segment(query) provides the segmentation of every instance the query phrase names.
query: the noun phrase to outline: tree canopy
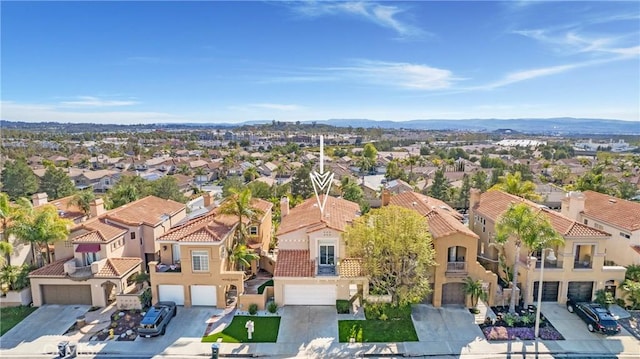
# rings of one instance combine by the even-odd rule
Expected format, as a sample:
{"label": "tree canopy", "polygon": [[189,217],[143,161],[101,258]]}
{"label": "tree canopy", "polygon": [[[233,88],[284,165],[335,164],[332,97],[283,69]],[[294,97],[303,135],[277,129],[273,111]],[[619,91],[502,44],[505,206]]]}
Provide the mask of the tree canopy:
{"label": "tree canopy", "polygon": [[421,302],[430,291],[429,282],[429,270],[435,263],[431,237],[426,220],[419,214],[412,210],[397,206],[386,206],[381,208],[372,210],[364,216],[356,218],[352,226],[348,227],[343,235],[346,242],[348,256],[361,259],[362,270],[369,280],[374,291],[379,291],[391,295],[393,304],[402,305]]}
{"label": "tree canopy", "polygon": [[498,183],[491,187],[491,190],[501,190],[510,194],[534,201],[538,201],[541,200],[541,196],[535,192],[536,188],[535,184],[530,181],[523,180],[522,176],[520,172],[512,173],[507,173],[506,176],[500,178]]}
{"label": "tree canopy", "polygon": [[76,189],[73,182],[68,175],[63,169],[52,166],[48,166],[40,182],[39,192],[47,192],[49,200],[52,200],[69,196],[75,193]]}
{"label": "tree canopy", "polygon": [[4,170],[2,171],[0,180],[2,185],[3,191],[6,192],[11,200],[15,200],[21,197],[26,197],[28,198],[38,190],[38,179],[37,177],[24,159],[18,159],[12,162],[8,161],[5,164]]}

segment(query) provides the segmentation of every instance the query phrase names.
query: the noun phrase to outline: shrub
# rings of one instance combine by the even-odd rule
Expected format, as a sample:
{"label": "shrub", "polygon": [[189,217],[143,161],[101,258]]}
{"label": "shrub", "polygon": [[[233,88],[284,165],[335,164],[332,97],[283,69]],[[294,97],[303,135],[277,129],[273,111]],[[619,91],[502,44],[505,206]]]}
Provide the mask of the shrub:
{"label": "shrub", "polygon": [[256,315],[258,310],[258,305],[254,303],[253,303],[249,305],[249,314],[252,315]]}
{"label": "shrub", "polygon": [[519,321],[519,319],[516,315],[509,313],[507,313],[504,317],[503,319],[507,326],[512,327]]}
{"label": "shrub", "polygon": [[535,319],[532,314],[527,314],[521,317],[521,321],[523,325],[527,326],[535,321]]}
{"label": "shrub", "polygon": [[388,316],[384,313],[380,315],[379,320],[384,321],[388,320]]}
{"label": "shrub", "polygon": [[348,314],[350,313],[349,306],[350,308],[350,304],[348,300],[336,300],[336,305],[337,313],[340,314]]}
{"label": "shrub", "polygon": [[399,306],[395,306],[389,303],[366,303],[365,308],[364,306],[366,318],[371,319],[379,319],[383,313],[386,315],[388,319],[411,319],[411,305]]}
{"label": "shrub", "polygon": [[267,306],[267,309],[269,313],[275,314],[277,311],[278,307],[276,303],[274,302],[269,302]]}
{"label": "shrub", "polygon": [[600,304],[608,308],[610,305],[615,303],[615,299],[611,292],[606,291],[602,289],[600,289],[595,292],[595,302]]}

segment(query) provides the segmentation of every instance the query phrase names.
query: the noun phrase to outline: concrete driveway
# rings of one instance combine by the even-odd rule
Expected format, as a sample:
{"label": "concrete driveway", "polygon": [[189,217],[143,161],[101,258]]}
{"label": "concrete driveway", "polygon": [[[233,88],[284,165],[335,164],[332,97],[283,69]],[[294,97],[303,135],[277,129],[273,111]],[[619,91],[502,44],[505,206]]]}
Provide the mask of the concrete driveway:
{"label": "concrete driveway", "polygon": [[24,342],[32,342],[43,337],[56,336],[61,336],[75,323],[78,316],[83,315],[89,310],[90,306],[86,305],[43,305],[9,331],[0,338],[0,348],[5,349],[13,348]]}
{"label": "concrete driveway", "polygon": [[338,319],[335,306],[286,306],[280,309],[281,315],[281,320],[277,343],[282,353],[296,356],[302,353],[306,353],[310,357],[314,357],[313,353],[321,353],[328,354],[332,345],[338,343]]}
{"label": "concrete driveway", "polygon": [[446,307],[436,308],[430,305],[419,304],[412,306],[412,317],[415,329],[421,344],[425,343],[432,348],[440,347],[440,352],[445,352],[460,353],[462,348],[466,347],[471,343],[486,339],[479,327],[475,323],[475,318],[466,308],[452,307]]}

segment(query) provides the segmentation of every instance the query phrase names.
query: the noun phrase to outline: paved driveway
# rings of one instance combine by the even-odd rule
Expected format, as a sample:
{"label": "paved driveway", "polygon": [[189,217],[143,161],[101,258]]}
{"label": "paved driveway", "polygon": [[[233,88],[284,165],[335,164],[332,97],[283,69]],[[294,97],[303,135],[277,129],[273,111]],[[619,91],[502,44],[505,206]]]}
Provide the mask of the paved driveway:
{"label": "paved driveway", "polygon": [[421,344],[425,343],[432,348],[441,348],[440,352],[445,352],[460,353],[462,348],[466,347],[471,343],[484,339],[484,335],[480,329],[475,323],[475,318],[466,308],[452,307],[446,307],[436,308],[430,305],[419,304],[412,306],[412,316],[417,335]]}
{"label": "paved driveway", "polygon": [[42,337],[54,336],[58,336],[62,335],[75,323],[78,316],[83,315],[89,310],[90,306],[86,305],[43,305],[4,335],[0,339],[0,348],[5,349],[13,348],[24,342],[32,342]]}

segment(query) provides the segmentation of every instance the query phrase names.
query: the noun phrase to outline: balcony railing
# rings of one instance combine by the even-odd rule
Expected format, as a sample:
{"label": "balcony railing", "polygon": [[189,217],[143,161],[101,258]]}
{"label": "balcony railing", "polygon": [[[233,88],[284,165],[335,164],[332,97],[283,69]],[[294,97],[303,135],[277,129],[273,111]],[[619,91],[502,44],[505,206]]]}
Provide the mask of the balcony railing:
{"label": "balcony railing", "polygon": [[[563,262],[561,261],[546,261],[545,264],[545,269],[551,269],[558,268],[562,268],[563,264]],[[538,260],[537,260],[535,264],[535,268],[540,269],[542,262]]]}
{"label": "balcony railing", "polygon": [[94,265],[95,269],[92,269],[92,265],[84,265],[77,259],[71,259],[64,264],[64,271],[71,279],[76,280],[85,280],[91,278],[99,269],[98,264]]}
{"label": "balcony railing", "polygon": [[335,276],[336,274],[336,266],[334,265],[318,265],[317,271],[317,275],[320,276]]}
{"label": "balcony railing", "polygon": [[178,263],[174,264],[168,264],[160,263],[156,265],[156,272],[161,273],[172,273],[172,272],[176,273],[180,273],[181,271],[181,264]]}
{"label": "balcony railing", "polygon": [[593,264],[591,261],[574,261],[574,269],[591,269]]}
{"label": "balcony railing", "polygon": [[447,268],[445,274],[451,276],[463,276],[467,275],[467,263],[465,262],[448,262],[447,264]]}

